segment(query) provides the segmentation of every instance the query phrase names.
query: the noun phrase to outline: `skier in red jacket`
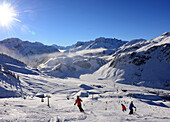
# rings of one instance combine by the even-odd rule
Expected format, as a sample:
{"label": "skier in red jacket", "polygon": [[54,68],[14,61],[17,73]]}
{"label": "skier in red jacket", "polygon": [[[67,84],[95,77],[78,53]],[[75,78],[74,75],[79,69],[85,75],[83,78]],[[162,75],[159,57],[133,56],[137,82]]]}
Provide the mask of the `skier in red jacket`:
{"label": "skier in red jacket", "polygon": [[82,101],[79,97],[78,95],[74,105],[78,104],[77,105],[79,109],[81,111],[79,112],[84,112],[84,111],[81,106],[81,103]]}
{"label": "skier in red jacket", "polygon": [[122,104],[121,103],[122,107],[122,110],[123,112],[126,111],[126,107]]}

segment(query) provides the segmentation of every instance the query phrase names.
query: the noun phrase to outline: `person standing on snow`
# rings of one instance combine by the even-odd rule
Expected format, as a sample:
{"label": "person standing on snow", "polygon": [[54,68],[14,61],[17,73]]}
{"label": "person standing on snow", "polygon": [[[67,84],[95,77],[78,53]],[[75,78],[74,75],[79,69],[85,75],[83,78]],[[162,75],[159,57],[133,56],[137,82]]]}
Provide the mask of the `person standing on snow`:
{"label": "person standing on snow", "polygon": [[84,112],[84,110],[82,108],[81,103],[82,101],[79,97],[78,95],[74,105],[78,104],[77,105],[79,109],[81,111],[79,112]]}
{"label": "person standing on snow", "polygon": [[132,100],[129,107],[130,111],[129,114],[133,114],[133,106],[135,109],[136,112],[136,107],[134,105]]}

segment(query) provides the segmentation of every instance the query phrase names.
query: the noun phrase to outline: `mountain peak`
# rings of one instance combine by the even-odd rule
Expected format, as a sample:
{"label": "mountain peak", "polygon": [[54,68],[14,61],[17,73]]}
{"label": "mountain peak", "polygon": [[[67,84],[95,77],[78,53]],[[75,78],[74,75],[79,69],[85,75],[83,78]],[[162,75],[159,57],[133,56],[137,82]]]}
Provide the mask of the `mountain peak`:
{"label": "mountain peak", "polygon": [[166,32],[161,35],[162,36],[170,36],[170,32]]}
{"label": "mountain peak", "polygon": [[1,42],[8,43],[22,43],[22,40],[18,38],[8,38],[6,39]]}
{"label": "mountain peak", "polygon": [[98,42],[113,41],[116,40],[117,41],[119,40],[115,38],[111,38],[99,37],[100,38],[96,38],[95,41]]}

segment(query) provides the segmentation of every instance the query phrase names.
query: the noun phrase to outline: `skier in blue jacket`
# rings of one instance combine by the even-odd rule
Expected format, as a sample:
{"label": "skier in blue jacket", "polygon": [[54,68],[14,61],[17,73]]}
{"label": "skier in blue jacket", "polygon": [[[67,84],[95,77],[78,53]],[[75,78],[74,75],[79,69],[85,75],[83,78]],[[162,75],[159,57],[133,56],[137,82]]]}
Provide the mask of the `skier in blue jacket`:
{"label": "skier in blue jacket", "polygon": [[129,107],[130,111],[129,114],[133,114],[133,109],[134,107],[136,112],[136,107],[134,105],[132,100]]}

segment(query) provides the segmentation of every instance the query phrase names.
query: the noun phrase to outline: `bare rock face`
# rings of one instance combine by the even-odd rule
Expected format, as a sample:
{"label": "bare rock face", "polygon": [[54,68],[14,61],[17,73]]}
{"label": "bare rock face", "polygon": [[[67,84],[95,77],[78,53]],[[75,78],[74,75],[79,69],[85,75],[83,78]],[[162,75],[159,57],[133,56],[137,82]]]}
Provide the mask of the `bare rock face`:
{"label": "bare rock face", "polygon": [[91,66],[90,62],[89,64],[88,61],[76,61],[78,62],[74,62],[74,64],[82,68],[89,69]]}

